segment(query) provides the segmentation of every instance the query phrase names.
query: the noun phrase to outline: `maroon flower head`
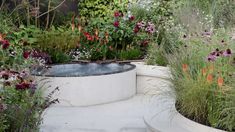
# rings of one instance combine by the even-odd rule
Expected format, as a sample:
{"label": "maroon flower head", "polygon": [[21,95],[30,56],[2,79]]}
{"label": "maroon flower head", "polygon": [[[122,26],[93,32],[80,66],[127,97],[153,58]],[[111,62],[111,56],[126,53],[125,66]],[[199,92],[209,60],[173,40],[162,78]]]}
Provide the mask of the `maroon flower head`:
{"label": "maroon flower head", "polygon": [[116,21],[112,24],[116,27],[119,27],[119,21]]}
{"label": "maroon flower head", "polygon": [[7,40],[3,40],[2,42],[1,40],[2,47],[3,49],[7,49],[10,45],[9,41]]}
{"label": "maroon flower head", "polygon": [[23,57],[26,59],[28,59],[31,53],[30,51],[24,51],[23,53]]}
{"label": "maroon flower head", "polygon": [[17,90],[25,90],[30,88],[30,84],[25,82],[21,82],[23,83],[16,84],[15,86]]}
{"label": "maroon flower head", "polygon": [[131,21],[132,21],[136,18],[133,16],[132,16],[128,19]]}
{"label": "maroon flower head", "polygon": [[118,17],[121,16],[120,12],[119,11],[115,11],[114,13],[114,17]]}

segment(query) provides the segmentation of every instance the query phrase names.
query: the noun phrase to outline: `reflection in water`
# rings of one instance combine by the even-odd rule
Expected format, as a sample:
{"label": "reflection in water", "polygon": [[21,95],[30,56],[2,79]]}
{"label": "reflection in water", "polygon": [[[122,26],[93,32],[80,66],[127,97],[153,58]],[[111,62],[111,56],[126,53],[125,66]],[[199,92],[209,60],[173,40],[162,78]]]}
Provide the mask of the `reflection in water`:
{"label": "reflection in water", "polygon": [[129,69],[133,67],[132,65],[124,64],[111,63],[109,64],[103,64],[90,63],[86,64],[71,64],[57,65],[53,66],[49,69],[46,72],[45,69],[38,68],[38,69],[32,71],[33,74],[40,75],[58,76],[81,76],[98,75],[107,74],[112,73],[124,71]]}

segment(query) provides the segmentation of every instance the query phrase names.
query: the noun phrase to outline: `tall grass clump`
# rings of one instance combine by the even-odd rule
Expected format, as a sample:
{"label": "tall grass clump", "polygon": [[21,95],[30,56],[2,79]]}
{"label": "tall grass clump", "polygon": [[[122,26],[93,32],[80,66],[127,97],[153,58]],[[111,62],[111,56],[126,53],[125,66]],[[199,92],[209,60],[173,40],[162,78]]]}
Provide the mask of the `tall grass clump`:
{"label": "tall grass clump", "polygon": [[224,30],[220,30],[215,31],[210,35],[203,35],[202,37],[192,36],[188,37],[183,40],[184,45],[180,46],[174,50],[173,54],[169,54],[167,58],[169,62],[173,76],[172,80],[176,93],[177,101],[176,106],[179,112],[185,116],[197,122],[217,128],[229,131],[235,131],[235,126],[233,122],[235,122],[235,102],[234,104],[235,96],[235,91],[234,87],[235,77],[235,57],[234,53],[235,47],[235,41],[231,39],[228,33]]}

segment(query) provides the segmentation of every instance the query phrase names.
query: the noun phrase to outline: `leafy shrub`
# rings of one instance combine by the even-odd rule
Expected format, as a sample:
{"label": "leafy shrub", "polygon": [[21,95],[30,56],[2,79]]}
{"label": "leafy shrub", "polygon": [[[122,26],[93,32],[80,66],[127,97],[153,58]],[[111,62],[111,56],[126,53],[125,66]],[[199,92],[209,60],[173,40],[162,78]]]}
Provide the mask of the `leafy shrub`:
{"label": "leafy shrub", "polygon": [[14,28],[15,26],[12,21],[12,18],[7,16],[4,12],[1,12],[0,15],[0,20],[1,18],[0,25],[0,32],[2,33],[6,33],[13,30],[13,26]]}
{"label": "leafy shrub", "polygon": [[44,31],[40,34],[37,36],[37,40],[34,45],[34,47],[40,51],[42,51],[48,53],[51,57],[53,63],[61,63],[70,61],[70,57],[67,55],[70,51],[72,49],[76,48],[77,45],[79,41],[79,35],[74,32],[71,31],[71,30],[60,28],[56,29],[52,29],[51,31]]}
{"label": "leafy shrub", "polygon": [[110,19],[110,14],[114,14],[112,13],[116,10],[126,11],[122,9],[126,9],[123,7],[126,6],[128,2],[127,0],[123,0],[123,1],[119,3],[118,1],[114,0],[108,0],[110,1],[104,0],[83,0],[79,2],[79,13],[82,18],[83,19],[98,18],[100,17],[106,20]]}

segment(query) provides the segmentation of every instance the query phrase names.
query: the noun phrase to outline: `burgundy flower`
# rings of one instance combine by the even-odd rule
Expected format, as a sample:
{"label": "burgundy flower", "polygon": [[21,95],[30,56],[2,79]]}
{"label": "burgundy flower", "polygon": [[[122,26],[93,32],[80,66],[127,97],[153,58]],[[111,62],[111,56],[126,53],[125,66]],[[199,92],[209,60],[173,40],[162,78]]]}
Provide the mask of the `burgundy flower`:
{"label": "burgundy flower", "polygon": [[31,53],[30,51],[24,51],[23,53],[23,57],[26,59],[28,59]]}
{"label": "burgundy flower", "polygon": [[112,24],[116,27],[119,27],[119,21],[116,21]]}
{"label": "burgundy flower", "polygon": [[140,29],[136,26],[134,29],[134,33],[138,33]]}
{"label": "burgundy flower", "polygon": [[132,16],[128,18],[130,19],[128,20],[132,21],[136,18],[133,16]]}
{"label": "burgundy flower", "polygon": [[2,47],[3,49],[7,49],[10,45],[9,41],[7,40],[3,40],[2,42],[1,40]]}
{"label": "burgundy flower", "polygon": [[9,74],[7,73],[3,73],[2,76],[3,79],[8,80],[9,78]]}
{"label": "burgundy flower", "polygon": [[145,47],[146,46],[148,45],[149,41],[147,40],[145,40],[140,44]]}
{"label": "burgundy flower", "polygon": [[25,82],[21,82],[23,83],[16,84],[15,86],[17,90],[25,90],[30,88],[30,84]]}
{"label": "burgundy flower", "polygon": [[121,13],[117,11],[114,12],[114,17],[118,17],[121,16]]}

